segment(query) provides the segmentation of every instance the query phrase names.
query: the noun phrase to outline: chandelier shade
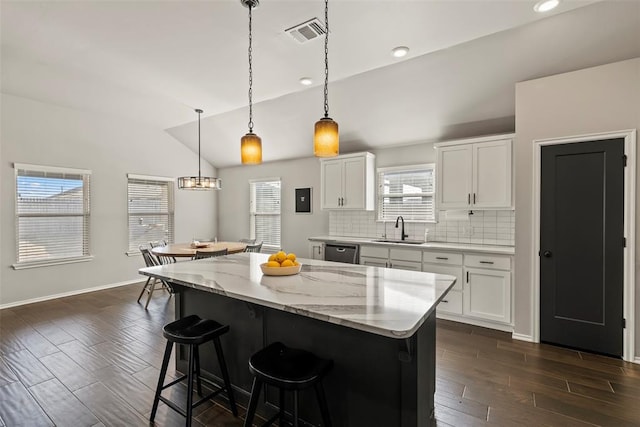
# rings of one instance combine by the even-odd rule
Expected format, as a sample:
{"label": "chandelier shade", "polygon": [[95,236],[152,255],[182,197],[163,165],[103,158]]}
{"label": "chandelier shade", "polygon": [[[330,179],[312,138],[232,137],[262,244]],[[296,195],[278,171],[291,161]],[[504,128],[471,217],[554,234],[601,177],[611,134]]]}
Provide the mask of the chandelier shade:
{"label": "chandelier shade", "polygon": [[319,119],[315,124],[314,135],[314,155],[317,157],[333,157],[339,155],[339,128],[338,123],[328,117]]}
{"label": "chandelier shade", "polygon": [[260,164],[262,161],[262,145],[261,138],[257,135],[251,132],[249,132],[241,138],[241,160],[243,164]]}

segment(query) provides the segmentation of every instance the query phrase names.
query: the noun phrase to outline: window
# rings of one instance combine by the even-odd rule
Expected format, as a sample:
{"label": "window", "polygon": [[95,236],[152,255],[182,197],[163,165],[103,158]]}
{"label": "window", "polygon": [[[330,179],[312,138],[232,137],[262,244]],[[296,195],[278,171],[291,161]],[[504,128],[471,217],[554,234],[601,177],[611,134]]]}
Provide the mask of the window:
{"label": "window", "polygon": [[127,254],[139,254],[139,245],[146,245],[150,242],[159,241],[174,242],[174,186],[172,178],[156,177],[128,174],[128,216],[129,246]]}
{"label": "window", "polygon": [[16,255],[17,263],[12,266],[16,269],[90,260],[89,247],[90,181],[91,171],[85,170],[23,164],[14,163],[16,182]]}
{"label": "window", "polygon": [[281,245],[281,182],[279,178],[274,179],[250,181],[250,204],[251,238],[256,239],[256,242],[263,242],[263,247],[267,249],[280,249]]}
{"label": "window", "polygon": [[435,164],[418,165],[378,169],[378,220],[385,221],[394,221],[398,216],[402,216],[406,221],[435,222],[434,202],[435,190],[434,180],[435,174]]}

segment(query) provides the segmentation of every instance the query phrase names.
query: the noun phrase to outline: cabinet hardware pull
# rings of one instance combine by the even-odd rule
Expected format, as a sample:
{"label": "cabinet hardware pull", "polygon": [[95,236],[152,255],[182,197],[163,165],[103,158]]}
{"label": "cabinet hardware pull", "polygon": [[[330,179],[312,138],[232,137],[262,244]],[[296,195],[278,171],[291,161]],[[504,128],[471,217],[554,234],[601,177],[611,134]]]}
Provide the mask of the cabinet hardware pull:
{"label": "cabinet hardware pull", "polygon": [[466,282],[469,283],[469,271],[467,271],[466,274]]}
{"label": "cabinet hardware pull", "polygon": [[480,264],[494,264],[494,262],[490,261],[479,261]]}
{"label": "cabinet hardware pull", "polygon": [[473,204],[477,203],[476,202],[476,193],[473,193]]}
{"label": "cabinet hardware pull", "polygon": [[472,194],[468,193],[468,204],[471,204],[471,195]]}
{"label": "cabinet hardware pull", "polygon": [[346,252],[346,249],[344,248],[336,248],[336,252],[342,253]]}
{"label": "cabinet hardware pull", "polygon": [[441,260],[447,260],[450,258],[446,257],[436,257],[436,259]]}
{"label": "cabinet hardware pull", "polygon": [[444,303],[448,303],[450,301],[446,300],[443,300],[440,302]]}

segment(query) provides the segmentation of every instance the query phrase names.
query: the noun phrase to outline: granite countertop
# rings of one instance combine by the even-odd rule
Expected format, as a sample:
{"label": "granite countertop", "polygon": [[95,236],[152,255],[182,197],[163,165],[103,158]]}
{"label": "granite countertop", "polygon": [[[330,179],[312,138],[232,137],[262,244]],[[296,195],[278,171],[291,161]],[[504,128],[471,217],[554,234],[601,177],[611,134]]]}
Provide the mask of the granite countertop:
{"label": "granite countertop", "polygon": [[515,255],[515,247],[509,246],[473,244],[459,243],[435,242],[429,242],[417,244],[381,242],[375,242],[381,238],[352,237],[344,236],[315,236],[307,239],[311,241],[334,242],[351,243],[363,245],[371,245],[391,247],[399,247],[406,249],[426,250],[431,249],[440,250],[488,253],[510,255]]}
{"label": "granite countertop", "polygon": [[244,253],[177,263],[139,269],[141,274],[174,282],[178,284],[256,304],[392,338],[407,338],[414,334],[455,282],[454,276],[443,275],[307,259],[299,259],[303,269],[299,274],[290,276],[265,276],[259,266],[268,260],[268,254],[253,253]]}

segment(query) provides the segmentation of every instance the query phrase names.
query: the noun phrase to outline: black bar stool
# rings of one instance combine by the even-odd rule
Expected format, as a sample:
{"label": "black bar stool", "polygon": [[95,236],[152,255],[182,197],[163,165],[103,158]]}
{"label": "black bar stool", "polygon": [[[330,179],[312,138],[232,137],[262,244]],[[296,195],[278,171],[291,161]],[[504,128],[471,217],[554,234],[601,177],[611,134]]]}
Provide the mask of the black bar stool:
{"label": "black bar stool", "polygon": [[283,425],[285,407],[284,390],[293,391],[294,406],[293,411],[293,426],[298,427],[298,391],[314,386],[321,413],[324,427],[330,427],[331,425],[326,399],[321,381],[333,365],[333,361],[322,359],[307,351],[290,348],[279,342],[275,342],[251,356],[249,363],[249,370],[254,376],[250,400],[245,420],[244,427],[251,427],[263,384],[271,385],[279,388],[279,412],[266,422],[263,426],[271,425],[278,417],[280,425]]}
{"label": "black bar stool", "polygon": [[[165,351],[159,379],[151,412],[150,421],[153,422],[160,400],[171,408],[186,417],[186,426],[191,426],[193,409],[222,392],[226,391],[233,415],[237,417],[237,409],[219,337],[229,331],[229,326],[220,324],[214,320],[202,319],[196,315],[190,315],[163,326],[163,336],[168,340]],[[225,386],[221,387],[205,378],[201,378],[200,371],[200,363],[198,346],[208,341],[213,341]],[[174,342],[175,343],[188,345],[188,369],[187,374],[163,386]],[[187,379],[187,396],[186,411],[171,401],[161,395],[161,391],[184,380]],[[217,390],[202,398],[202,391],[201,380],[215,386]],[[193,404],[193,386],[194,372],[197,385],[197,393],[201,398]]]}

